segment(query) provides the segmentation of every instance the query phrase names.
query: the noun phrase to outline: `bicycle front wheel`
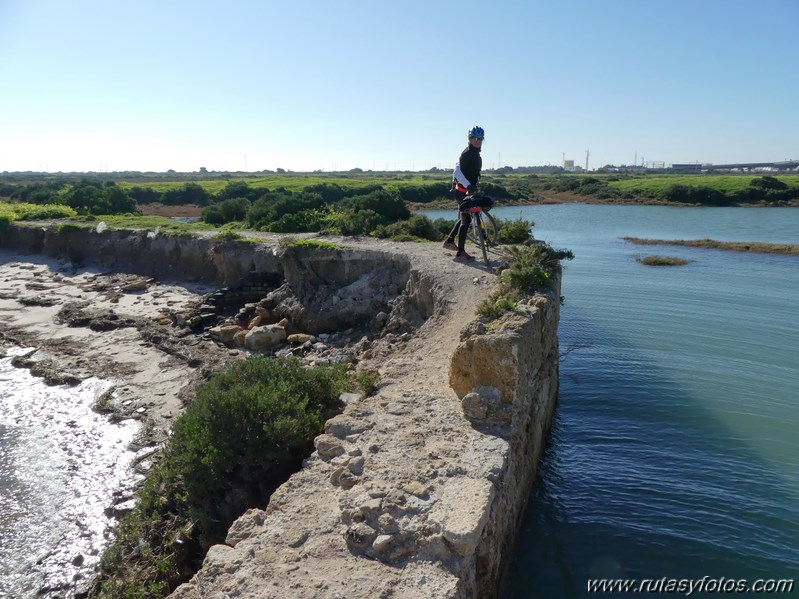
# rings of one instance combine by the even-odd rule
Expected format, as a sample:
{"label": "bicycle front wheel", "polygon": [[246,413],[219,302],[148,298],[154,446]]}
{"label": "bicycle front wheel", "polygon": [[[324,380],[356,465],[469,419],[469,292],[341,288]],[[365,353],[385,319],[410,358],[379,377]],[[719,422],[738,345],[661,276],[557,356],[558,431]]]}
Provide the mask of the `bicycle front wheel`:
{"label": "bicycle front wheel", "polygon": [[482,212],[481,215],[483,226],[483,231],[486,242],[492,247],[498,245],[498,228],[494,219],[490,213],[486,212]]}
{"label": "bicycle front wheel", "polygon": [[479,215],[475,215],[471,226],[467,235],[469,240],[476,245],[481,244],[477,230],[478,226],[482,230],[484,239],[490,247],[496,246],[498,237],[498,228],[494,219],[489,213],[484,212],[480,212]]}
{"label": "bicycle front wheel", "polygon": [[488,253],[488,243],[485,237],[485,233],[483,224],[482,220],[478,215],[477,222],[477,233],[479,237],[479,244],[483,254],[484,262],[487,266],[489,264]]}

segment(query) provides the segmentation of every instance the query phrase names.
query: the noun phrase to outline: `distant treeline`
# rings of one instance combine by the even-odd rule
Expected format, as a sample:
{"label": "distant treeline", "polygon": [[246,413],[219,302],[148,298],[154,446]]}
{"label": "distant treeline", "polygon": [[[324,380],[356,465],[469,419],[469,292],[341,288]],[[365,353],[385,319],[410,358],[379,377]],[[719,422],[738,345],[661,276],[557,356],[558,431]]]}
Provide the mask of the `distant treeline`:
{"label": "distant treeline", "polygon": [[[385,189],[381,183],[349,188],[333,183],[321,183],[307,186],[298,192],[281,187],[272,190],[260,187],[253,187],[244,181],[231,181],[216,194],[210,194],[201,184],[190,182],[160,192],[149,187],[135,186],[127,189],[111,181],[82,179],[75,182],[51,181],[25,185],[13,184],[0,184],[0,196],[9,197],[12,202],[68,206],[81,215],[104,215],[137,212],[140,205],[155,203],[172,206],[191,204],[203,207],[202,220],[210,224],[240,223],[251,229],[284,233],[326,231],[347,235],[374,234],[378,236],[439,239],[450,222],[434,223],[423,217],[412,217],[407,205],[411,203],[425,204],[440,198],[450,197],[449,182],[432,182],[421,185],[407,185],[396,190]],[[482,186],[485,192],[501,199],[512,194],[501,185],[487,183]]]}
{"label": "distant treeline", "polygon": [[775,177],[767,176],[753,178],[748,186],[738,189],[725,191],[708,185],[701,185],[702,179],[698,175],[696,185],[676,183],[660,189],[652,189],[640,188],[633,191],[624,191],[612,185],[618,177],[563,176],[541,179],[534,187],[535,191],[544,192],[548,191],[565,192],[606,200],[651,200],[684,204],[697,204],[711,206],[726,206],[756,203],[776,204],[799,200],[799,186],[791,186]]}

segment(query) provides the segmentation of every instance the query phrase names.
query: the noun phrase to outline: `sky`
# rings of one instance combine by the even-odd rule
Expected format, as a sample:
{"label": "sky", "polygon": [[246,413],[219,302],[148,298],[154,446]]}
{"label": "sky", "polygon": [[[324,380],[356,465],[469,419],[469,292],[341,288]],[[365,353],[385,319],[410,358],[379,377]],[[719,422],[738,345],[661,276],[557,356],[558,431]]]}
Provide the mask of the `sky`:
{"label": "sky", "polygon": [[299,0],[191,0],[0,0],[0,172],[27,171],[219,171],[404,170],[451,169],[466,144],[466,133],[475,124],[484,127],[483,167],[561,165],[564,157],[590,169],[609,164],[702,162],[718,164],[799,159],[799,56],[796,29],[799,19],[799,0],[675,0],[657,3],[638,0],[497,0],[493,2],[417,0],[399,2]]}

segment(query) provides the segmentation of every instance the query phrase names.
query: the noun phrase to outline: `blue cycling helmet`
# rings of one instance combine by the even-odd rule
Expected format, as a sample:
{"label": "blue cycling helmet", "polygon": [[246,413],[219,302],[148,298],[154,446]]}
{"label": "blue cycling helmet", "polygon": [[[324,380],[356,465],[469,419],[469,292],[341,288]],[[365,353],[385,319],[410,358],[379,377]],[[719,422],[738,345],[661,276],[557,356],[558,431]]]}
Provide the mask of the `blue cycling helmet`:
{"label": "blue cycling helmet", "polygon": [[469,131],[468,136],[471,137],[484,137],[484,130],[482,127],[476,126]]}

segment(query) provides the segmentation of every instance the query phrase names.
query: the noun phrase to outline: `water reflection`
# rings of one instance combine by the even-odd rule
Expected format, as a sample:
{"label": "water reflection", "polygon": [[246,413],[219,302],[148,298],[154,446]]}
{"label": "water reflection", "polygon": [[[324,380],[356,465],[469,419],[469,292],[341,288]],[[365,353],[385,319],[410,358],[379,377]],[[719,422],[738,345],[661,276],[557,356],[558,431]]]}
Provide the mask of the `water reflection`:
{"label": "water reflection", "polygon": [[590,313],[566,305],[561,332],[562,349],[579,344],[562,362],[560,398],[550,440],[539,467],[539,474],[528,505],[504,598],[587,597],[586,585],[589,578],[699,578],[706,576],[745,578],[790,578],[799,576],[799,517],[794,510],[793,475],[785,461],[768,461],[749,441],[723,424],[702,398],[684,390],[675,376],[619,336],[590,322]]}
{"label": "water reflection", "polygon": [[107,418],[92,411],[92,405],[112,384],[106,380],[90,379],[75,387],[48,387],[26,370],[12,367],[11,359],[23,350],[11,348],[0,362],[0,521],[0,597],[69,597],[89,576],[99,561],[101,552],[110,538],[113,521],[105,512],[113,503],[115,493],[130,493],[132,489],[131,465],[135,455],[126,449],[140,428],[134,420],[111,425]]}

